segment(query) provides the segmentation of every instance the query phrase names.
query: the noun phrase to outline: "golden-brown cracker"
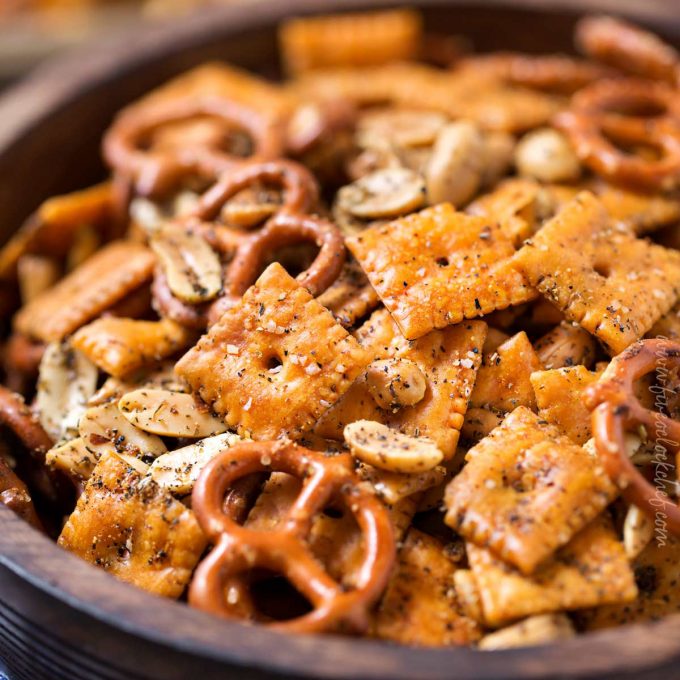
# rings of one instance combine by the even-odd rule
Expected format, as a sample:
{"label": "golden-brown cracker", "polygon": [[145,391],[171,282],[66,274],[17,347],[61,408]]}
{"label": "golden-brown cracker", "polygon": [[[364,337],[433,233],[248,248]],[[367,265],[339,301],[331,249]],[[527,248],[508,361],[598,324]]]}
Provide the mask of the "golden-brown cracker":
{"label": "golden-brown cracker", "polygon": [[488,417],[483,411],[499,414],[499,420],[506,413],[521,405],[535,410],[536,402],[530,379],[532,372],[540,370],[542,366],[525,332],[521,331],[504,342],[489,354],[484,355],[470,400],[462,432],[463,436],[470,441],[477,441],[488,434],[498,423],[497,419]]}
{"label": "golden-brown cracker", "polygon": [[155,364],[190,346],[196,338],[196,333],[168,319],[157,321],[149,321],[110,317],[98,319],[81,328],[72,339],[72,345],[83,353],[103,371],[119,379],[141,369]]}
{"label": "golden-brown cracker", "polygon": [[595,606],[601,604],[630,602],[636,597],[637,591],[634,577],[622,545],[618,540],[609,520],[602,515],[583,529],[547,563],[531,576],[524,575],[499,559],[489,550],[467,543],[468,558],[480,595],[485,621],[489,626],[498,626],[514,620],[537,614]]}
{"label": "golden-brown cracker", "polygon": [[487,547],[528,575],[596,516],[616,495],[617,491],[597,459],[527,408],[522,406],[514,411],[488,436],[466,453],[466,466],[447,486],[445,502],[447,508],[446,523],[468,540],[480,546]]}
{"label": "golden-brown cracker", "polygon": [[482,630],[478,623],[465,615],[453,583],[453,576],[458,566],[446,553],[446,547],[441,541],[411,527],[398,554],[397,563],[377,611],[372,632],[375,637],[405,644],[423,646],[446,646],[472,644],[482,636]]}
{"label": "golden-brown cracker", "polygon": [[372,227],[346,240],[347,244],[363,268],[376,291],[407,339],[416,339],[430,331],[532,299],[536,294],[521,274],[511,266],[514,247],[497,224],[484,217],[475,217],[456,212],[450,204],[445,203],[402,218],[385,225]]}
{"label": "golden-brown cracker", "polygon": [[14,325],[17,331],[32,338],[48,342],[61,340],[110,307],[151,278],[155,262],[154,254],[143,245],[127,241],[117,241],[105,246],[59,282],[20,310],[15,318]]}
{"label": "golden-brown cracker", "polygon": [[321,415],[343,395],[363,370],[369,358],[353,337],[334,320],[330,312],[321,305],[277,263],[272,263],[236,306],[226,312],[210,330],[177,364],[176,371],[239,434],[257,439],[274,439],[284,435],[294,437],[311,428]]}
{"label": "golden-brown cracker", "polygon": [[451,117],[472,119],[485,129],[514,133],[534,128],[547,122],[560,107],[560,101],[552,96],[509,85],[496,78],[468,73],[446,71],[411,62],[404,62],[365,68],[336,68],[306,74],[293,83],[290,89],[295,95],[304,99],[345,99],[362,106],[390,104],[415,109],[438,111]]}
{"label": "golden-brown cracker", "polygon": [[584,402],[584,393],[587,387],[596,383],[602,372],[592,372],[582,365],[575,366],[535,372],[531,376],[531,384],[534,389],[540,417],[557,426],[577,444],[582,445],[591,438],[591,414]]}
{"label": "golden-brown cracker", "polygon": [[365,373],[356,381],[341,400],[321,418],[314,431],[321,435],[342,441],[344,426],[359,420],[371,420],[381,422],[410,436],[427,436],[434,441],[447,458],[452,456],[456,449],[459,433],[481,359],[481,351],[486,333],[486,325],[481,321],[464,322],[440,331],[433,331],[415,341],[406,341],[387,311],[383,309],[376,311],[365,324],[358,329],[356,336],[373,360],[395,358],[408,359],[419,367],[426,380],[425,398],[413,406],[405,406],[393,411],[381,408],[371,395]]}
{"label": "golden-brown cracker", "polygon": [[375,308],[380,302],[379,298],[360,266],[352,260],[345,264],[338,279],[325,291],[317,297],[318,301],[329,310],[340,324],[347,328],[351,327]]}
{"label": "golden-brown cracker", "polygon": [[206,540],[193,513],[148,478],[144,478],[115,453],[107,451],[99,460],[74,510],[64,527],[58,541],[61,546],[121,579],[155,594],[175,598],[182,594],[205,547]]}
{"label": "golden-brown cracker", "polygon": [[667,312],[659,318],[646,335],[647,338],[666,337],[672,339],[676,339],[680,338],[680,304],[676,304]]}
{"label": "golden-brown cracker", "polygon": [[677,222],[680,218],[680,199],[660,194],[648,194],[636,192],[626,188],[614,186],[601,181],[593,183],[592,190],[601,202],[613,220],[623,223],[638,234],[648,233]]}
{"label": "golden-brown cracker", "polygon": [[668,533],[660,541],[661,533],[657,535],[633,562],[632,567],[638,588],[638,597],[630,603],[606,605],[578,613],[578,621],[587,630],[598,629],[632,623],[663,619],[668,615],[680,612],[680,592],[677,585],[680,580],[680,540]]}
{"label": "golden-brown cracker", "polygon": [[113,216],[113,191],[110,183],[104,183],[86,189],[60,196],[56,196],[45,201],[0,251],[0,279],[6,279],[15,276],[18,259],[26,253],[44,254],[53,257],[62,258],[66,256],[78,233],[84,226],[91,226],[104,238]]}
{"label": "golden-brown cracker", "polygon": [[680,289],[680,253],[635,238],[627,228],[612,224],[603,206],[591,193],[583,192],[568,204],[516,253],[516,266],[544,295],[558,306],[567,316],[600,339],[615,355],[644,335],[658,318],[676,302]]}
{"label": "golden-brown cracker", "polygon": [[481,196],[467,206],[465,212],[471,215],[484,216],[495,221],[499,222],[502,231],[512,242],[516,246],[534,233],[541,215],[540,203],[539,199],[542,191],[540,184],[533,180],[521,178],[511,178],[500,183],[489,192]]}
{"label": "golden-brown cracker", "polygon": [[547,369],[554,369],[582,364],[588,368],[594,363],[597,351],[597,342],[588,332],[573,322],[563,321],[535,342],[534,347],[541,363]]}
{"label": "golden-brown cracker", "polygon": [[422,37],[422,20],[419,13],[410,9],[397,9],[385,11],[356,13],[288,19],[279,29],[279,39],[283,64],[289,74],[295,75],[319,68],[369,66],[415,58],[418,54]]}

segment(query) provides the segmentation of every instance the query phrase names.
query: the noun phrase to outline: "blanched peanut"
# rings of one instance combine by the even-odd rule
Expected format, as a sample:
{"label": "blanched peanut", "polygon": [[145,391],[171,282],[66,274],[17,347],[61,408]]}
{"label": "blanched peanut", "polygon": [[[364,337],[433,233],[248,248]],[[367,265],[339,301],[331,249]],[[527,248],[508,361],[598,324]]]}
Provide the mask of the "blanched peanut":
{"label": "blanched peanut", "polygon": [[479,648],[485,650],[494,650],[545,644],[554,641],[568,639],[575,636],[575,631],[569,618],[563,613],[532,616],[513,625],[487,635],[479,643]]}
{"label": "blanched peanut", "polygon": [[485,143],[481,132],[475,123],[468,121],[459,121],[447,125],[441,130],[435,142],[426,170],[427,197],[430,204],[445,202],[451,202],[457,207],[463,206],[473,198],[481,184],[485,150]]}
{"label": "blanched peanut", "polygon": [[243,440],[237,435],[233,433],[226,433],[203,439],[196,443],[159,456],[152,464],[149,470],[150,476],[162,487],[175,494],[182,495],[190,493],[200,473],[210,460],[224,450]]}
{"label": "blanched peanut", "polygon": [[395,410],[405,406],[415,405],[423,399],[426,389],[426,382],[425,377],[417,364],[409,360],[396,358],[375,361],[368,366],[366,374],[367,385],[376,403],[382,408]]}
{"label": "blanched peanut", "polygon": [[432,440],[424,437],[413,437],[402,434],[376,421],[359,420],[346,426],[344,430],[344,437],[353,455],[363,462],[383,470],[400,473],[418,473],[435,468],[443,460],[443,454]]}
{"label": "blanched peanut", "polygon": [[596,349],[596,341],[590,334],[578,325],[564,321],[535,342],[534,348],[541,363],[546,370],[554,369],[582,364],[589,368],[595,359]]}
{"label": "blanched peanut", "polygon": [[205,405],[201,404],[190,394],[160,389],[152,389],[142,388],[126,394],[119,400],[118,407],[127,420],[140,430],[161,436],[202,438],[224,432],[227,428],[223,421],[212,414]]}
{"label": "blanched peanut", "polygon": [[628,509],[624,522],[623,529],[623,540],[626,556],[631,560],[635,559],[644,549],[652,539],[654,534],[654,524],[652,520],[635,505],[631,505]]}
{"label": "blanched peanut", "polygon": [[572,181],[578,179],[581,173],[580,163],[565,136],[551,128],[544,128],[528,133],[519,143],[515,151],[515,163],[519,174],[535,178],[540,181],[554,183]]}
{"label": "blanched peanut", "polygon": [[129,422],[123,415],[114,401],[102,405],[89,408],[81,418],[79,425],[79,434],[88,450],[98,458],[105,451],[109,450],[113,447],[117,453],[126,453],[140,457],[148,455],[156,457],[168,451],[160,437],[146,433]]}
{"label": "blanched peanut", "polygon": [[433,144],[442,128],[447,124],[447,118],[442,114],[434,112],[400,109],[387,109],[367,112],[363,114],[357,125],[357,144],[363,148],[381,148],[393,146],[409,148],[427,146]]}
{"label": "blanched peanut", "polygon": [[340,189],[337,196],[337,208],[361,219],[375,219],[396,217],[414,211],[425,204],[425,183],[418,174],[405,168],[396,167],[381,170],[371,173]]}
{"label": "blanched peanut", "polygon": [[75,436],[80,418],[85,411],[88,399],[95,393],[98,375],[97,367],[81,353],[75,350],[67,343],[51,343],[46,348],[41,361],[37,388],[36,405],[40,422],[55,442]]}
{"label": "blanched peanut", "polygon": [[50,467],[64,472],[69,476],[75,479],[86,480],[90,477],[99,457],[87,449],[82,438],[78,437],[60,445],[54,447],[46,453],[46,464]]}
{"label": "blanched peanut", "polygon": [[508,171],[512,163],[515,147],[515,138],[511,135],[504,132],[490,131],[484,134],[484,143],[483,162],[481,172],[481,185],[484,187],[493,187]]}
{"label": "blanched peanut", "polygon": [[222,273],[220,260],[208,243],[199,235],[180,227],[168,226],[161,229],[152,237],[150,244],[157,256],[166,276],[168,285],[173,293],[182,300],[191,304],[196,304],[210,300],[218,294],[222,286]]}

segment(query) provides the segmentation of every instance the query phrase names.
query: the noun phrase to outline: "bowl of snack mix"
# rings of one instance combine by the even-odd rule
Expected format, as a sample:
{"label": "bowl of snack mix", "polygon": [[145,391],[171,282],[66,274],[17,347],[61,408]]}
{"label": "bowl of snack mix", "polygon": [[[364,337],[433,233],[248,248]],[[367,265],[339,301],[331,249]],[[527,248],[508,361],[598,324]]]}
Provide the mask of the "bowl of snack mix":
{"label": "bowl of snack mix", "polygon": [[205,10],[176,24],[146,27],[43,66],[0,100],[0,330],[0,656],[12,678],[534,678],[670,678],[679,659],[680,491],[675,463],[680,447],[680,59],[680,27],[669,2],[635,15],[636,3],[426,3],[395,7],[391,2],[262,2]]}

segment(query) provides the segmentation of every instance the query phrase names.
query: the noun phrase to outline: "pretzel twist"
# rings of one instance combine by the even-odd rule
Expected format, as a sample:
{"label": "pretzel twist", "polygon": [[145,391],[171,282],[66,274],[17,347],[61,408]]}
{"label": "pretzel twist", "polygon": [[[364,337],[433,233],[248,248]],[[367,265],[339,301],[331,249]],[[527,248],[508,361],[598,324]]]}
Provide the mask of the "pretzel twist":
{"label": "pretzel twist", "polygon": [[[672,190],[680,181],[680,97],[675,89],[661,83],[628,78],[601,81],[584,88],[573,97],[571,108],[557,115],[554,123],[568,135],[579,158],[595,172],[613,181],[648,190]],[[660,158],[652,159],[624,152],[612,142],[653,146],[660,154]]]}
{"label": "pretzel twist", "polygon": [[[244,576],[255,568],[264,568],[284,575],[311,603],[312,612],[294,619],[270,624],[275,628],[291,632],[316,632],[334,630],[342,626],[364,631],[368,624],[368,612],[386,586],[395,557],[395,539],[387,510],[374,496],[359,485],[350,457],[344,454],[328,457],[285,441],[271,442],[244,442],[221,453],[202,471],[193,491],[192,506],[200,524],[214,547],[197,569],[189,591],[189,603],[199,608],[224,617],[245,617],[253,621],[257,616],[256,608],[248,593]],[[355,587],[347,589],[330,577],[313,554],[305,540],[311,529],[314,516],[330,502],[340,499],[356,519],[364,538],[364,557]],[[225,494],[238,479],[265,470],[284,472],[304,480],[300,493],[277,528],[271,531],[253,530],[238,524],[224,509]]]}
{"label": "pretzel twist", "polygon": [[[662,339],[649,339],[633,344],[612,360],[598,383],[587,389],[586,404],[592,411],[592,426],[597,451],[607,472],[620,489],[624,497],[655,520],[657,512],[662,512],[669,528],[675,535],[680,535],[680,508],[645,478],[632,462],[626,451],[625,437],[626,431],[636,431],[642,424],[647,434],[665,454],[668,450],[676,454],[680,448],[680,423],[662,413],[652,411],[642,406],[634,392],[634,383],[644,376],[663,367],[664,372],[680,367],[680,343]],[[675,469],[675,460],[671,466],[660,459],[655,461],[665,473],[667,467]]]}
{"label": "pretzel twist", "polygon": [[593,58],[627,72],[653,79],[663,80],[675,85],[678,77],[679,54],[676,50],[651,33],[622,20],[606,16],[593,16],[585,18],[578,22],[575,33],[575,41],[583,52]]}
{"label": "pretzel twist", "polygon": [[[292,161],[279,160],[263,163],[251,162],[225,174],[222,179],[203,195],[196,209],[184,219],[191,228],[201,232],[206,241],[230,261],[226,268],[224,288],[220,297],[209,305],[198,306],[190,305],[174,297],[161,270],[157,270],[152,289],[155,308],[160,314],[189,327],[200,329],[214,322],[228,309],[233,306],[256,280],[271,253],[279,249],[303,243],[314,243],[320,250],[310,266],[296,278],[314,296],[318,296],[332,284],[340,274],[346,257],[344,241],[338,228],[330,221],[306,214],[318,202],[318,189],[314,177],[302,166]],[[247,233],[208,221],[216,219],[225,203],[240,191],[258,182],[277,184],[282,188],[284,197],[282,207],[258,230]]]}
{"label": "pretzel twist", "polygon": [[141,195],[162,196],[178,184],[184,177],[197,175],[210,180],[226,170],[243,163],[246,159],[232,155],[220,148],[217,140],[207,145],[189,145],[174,149],[144,149],[143,145],[155,131],[164,126],[202,116],[211,116],[221,119],[228,128],[236,126],[248,132],[253,141],[253,152],[249,159],[268,160],[281,156],[285,149],[285,129],[281,123],[233,101],[216,97],[205,97],[197,100],[179,100],[167,102],[144,109],[129,110],[118,117],[104,138],[103,147],[104,158],[112,168],[135,183],[136,191]]}

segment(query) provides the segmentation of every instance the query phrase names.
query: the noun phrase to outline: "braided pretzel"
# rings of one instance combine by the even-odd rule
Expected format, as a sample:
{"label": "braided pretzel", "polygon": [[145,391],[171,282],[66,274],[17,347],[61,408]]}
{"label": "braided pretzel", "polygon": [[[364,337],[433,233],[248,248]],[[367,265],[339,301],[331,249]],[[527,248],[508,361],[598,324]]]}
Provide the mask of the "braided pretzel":
{"label": "braided pretzel", "polygon": [[152,133],[165,125],[203,116],[211,116],[219,118],[229,126],[237,126],[247,131],[253,138],[254,149],[251,157],[263,160],[272,159],[282,155],[285,147],[285,132],[281,124],[233,101],[214,97],[207,97],[197,100],[181,100],[169,102],[146,109],[129,110],[117,119],[104,138],[103,149],[105,160],[120,173],[132,179],[135,183],[137,192],[143,195],[164,195],[186,175],[197,175],[211,180],[225,170],[244,162],[243,158],[234,156],[219,148],[216,139],[212,145],[194,145],[168,150],[144,150],[142,146]]}
{"label": "braided pretzel", "polygon": [[675,49],[662,41],[658,37],[627,22],[611,17],[601,16],[583,18],[577,25],[575,33],[576,42],[584,53],[600,61],[630,73],[675,84],[678,76],[679,55]]}
{"label": "braided pretzel", "polygon": [[[557,115],[554,123],[568,135],[579,158],[595,172],[611,180],[645,189],[664,190],[673,188],[680,180],[680,97],[677,91],[661,83],[629,78],[625,79],[600,81],[578,92],[573,98],[571,108]],[[650,145],[660,150],[661,158],[653,160],[629,154],[617,148],[610,140],[617,142]],[[651,111],[653,115],[645,116],[643,111]]]}
{"label": "braided pretzel", "polygon": [[302,165],[285,160],[264,162],[250,161],[226,174],[202,196],[192,215],[201,220],[215,220],[224,204],[242,190],[258,183],[278,185],[283,191],[284,201],[280,211],[292,213],[308,213],[318,201],[318,189],[316,181],[312,174]]}
{"label": "braided pretzel", "polygon": [[[636,430],[641,424],[649,437],[665,450],[666,445],[674,454],[680,450],[680,423],[661,413],[654,412],[642,406],[634,393],[634,382],[658,368],[657,364],[669,364],[668,369],[680,367],[680,344],[664,339],[650,339],[635,343],[613,359],[598,383],[588,388],[586,392],[586,404],[592,411],[592,428],[594,433],[597,451],[608,474],[621,490],[624,497],[654,519],[657,512],[662,512],[670,530],[680,536],[680,508],[658,490],[641,474],[627,455],[625,441],[625,431]],[[662,460],[657,462],[661,465],[667,466]]]}
{"label": "braided pretzel", "polygon": [[[193,606],[224,617],[245,616],[253,620],[257,613],[247,591],[244,573],[258,567],[282,573],[311,603],[313,610],[304,616],[272,624],[275,628],[291,632],[316,632],[333,630],[344,624],[359,630],[367,628],[367,613],[385,588],[395,557],[395,539],[387,510],[373,495],[362,488],[354,472],[351,458],[345,454],[328,457],[285,441],[271,442],[243,442],[221,453],[202,471],[193,491],[192,506],[202,528],[215,547],[198,567],[189,591],[189,601]],[[311,552],[305,540],[315,515],[331,501],[339,498],[354,516],[364,536],[364,558],[355,587],[349,590],[332,580]],[[236,523],[224,510],[224,494],[238,479],[263,470],[286,472],[304,481],[299,495],[276,530],[264,531],[249,529]]]}

